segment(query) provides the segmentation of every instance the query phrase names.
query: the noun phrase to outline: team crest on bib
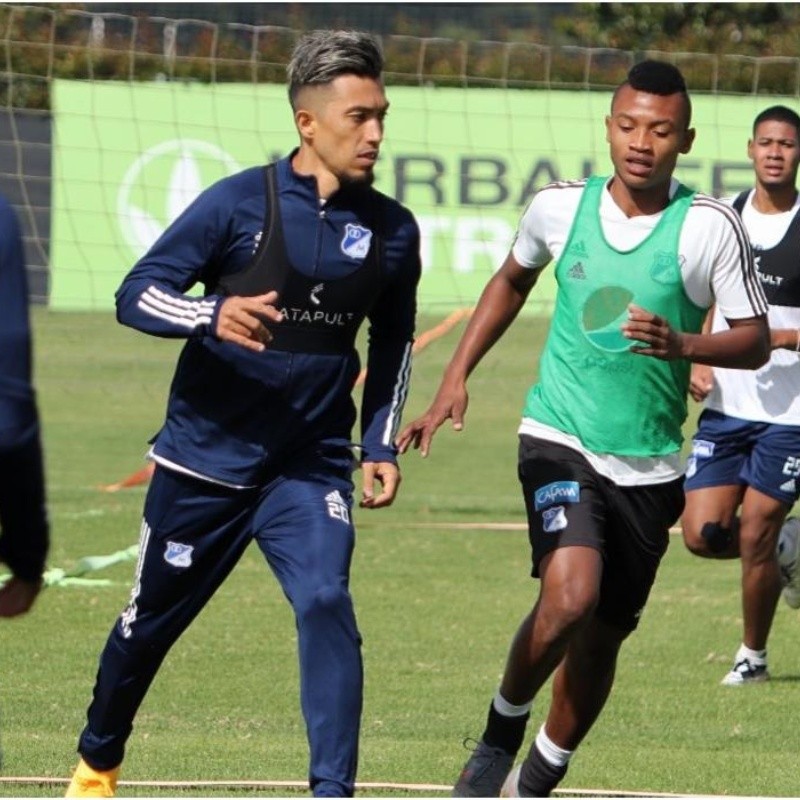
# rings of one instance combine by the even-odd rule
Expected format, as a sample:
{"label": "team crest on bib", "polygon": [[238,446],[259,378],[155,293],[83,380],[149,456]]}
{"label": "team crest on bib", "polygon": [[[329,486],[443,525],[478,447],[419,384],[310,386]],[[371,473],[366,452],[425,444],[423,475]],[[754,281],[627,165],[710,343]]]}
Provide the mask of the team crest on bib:
{"label": "team crest on bib", "polygon": [[169,541],[168,540],[164,554],[164,560],[173,566],[184,568],[191,566],[192,562],[192,554],[194,547],[186,544]]}
{"label": "team crest on bib", "polygon": [[658,283],[665,285],[677,284],[680,280],[680,269],[679,260],[675,253],[663,251],[658,251],[655,255],[650,270],[651,277]]}
{"label": "team crest on bib", "polygon": [[355,259],[364,259],[369,251],[372,235],[372,231],[360,225],[351,223],[347,223],[345,227],[345,233],[340,246],[343,253],[348,256]]}

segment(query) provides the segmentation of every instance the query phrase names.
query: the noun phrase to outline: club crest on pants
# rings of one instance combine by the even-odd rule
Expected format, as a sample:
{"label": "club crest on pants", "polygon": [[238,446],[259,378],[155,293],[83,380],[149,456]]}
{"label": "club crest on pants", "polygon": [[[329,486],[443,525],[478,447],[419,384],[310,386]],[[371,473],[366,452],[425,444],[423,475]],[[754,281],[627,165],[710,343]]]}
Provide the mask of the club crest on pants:
{"label": "club crest on pants", "polygon": [[166,547],[164,554],[164,560],[173,566],[185,568],[191,566],[192,562],[192,554],[194,547],[192,546],[176,542],[168,541]]}

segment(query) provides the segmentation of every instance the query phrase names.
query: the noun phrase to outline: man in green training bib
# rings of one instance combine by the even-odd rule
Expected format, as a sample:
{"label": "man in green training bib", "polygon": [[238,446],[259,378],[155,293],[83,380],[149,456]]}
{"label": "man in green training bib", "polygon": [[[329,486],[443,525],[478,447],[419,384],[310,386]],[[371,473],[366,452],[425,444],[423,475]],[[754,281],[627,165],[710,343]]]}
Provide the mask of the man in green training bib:
{"label": "man in green training bib", "polygon": [[[528,518],[534,577],[540,580],[539,597],[513,638],[501,684],[491,703],[485,730],[455,785],[453,796],[548,796],[563,777],[574,750],[590,730],[610,694],[619,647],[637,625],[668,542],[668,529],[679,519],[684,501],[680,451],[691,362],[755,370],[770,356],[767,305],[757,279],[746,233],[736,212],[713,198],[692,192],[672,177],[678,156],[690,152],[695,132],[690,126],[691,106],[682,74],[671,64],[646,60],[634,66],[614,94],[605,126],[614,175],[550,184],[536,194],[523,214],[510,254],[486,286],[427,413],[403,429],[397,441],[402,453],[412,446],[427,456],[434,433],[448,419],[461,431],[468,400],[466,379],[520,311],[541,270],[553,261],[558,288],[549,334],[539,364],[539,379],[527,395],[519,431],[519,472]],[[535,695],[553,674],[552,705],[524,760],[512,770]],[[711,335],[700,332],[705,313],[715,302],[729,328]]]}

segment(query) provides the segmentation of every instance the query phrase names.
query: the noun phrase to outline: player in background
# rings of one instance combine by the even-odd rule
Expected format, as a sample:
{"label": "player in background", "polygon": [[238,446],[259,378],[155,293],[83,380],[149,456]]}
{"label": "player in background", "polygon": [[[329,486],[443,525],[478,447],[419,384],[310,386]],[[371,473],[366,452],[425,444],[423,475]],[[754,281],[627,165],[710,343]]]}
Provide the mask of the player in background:
{"label": "player in background", "polygon": [[0,561],[8,565],[12,574],[0,591],[0,617],[12,617],[28,612],[42,587],[42,576],[49,544],[49,527],[45,505],[45,485],[38,410],[32,382],[32,354],[28,291],[23,245],[17,217],[5,197],[0,197]]}
{"label": "player in background", "polygon": [[[798,569],[800,520],[785,518],[800,494],[800,212],[800,200],[796,186],[800,154],[800,115],[785,106],[771,106],[756,116],[747,149],[755,174],[755,188],[732,198],[732,206],[740,214],[755,252],[756,270],[769,305],[772,353],[768,363],[756,371],[693,365],[689,389],[695,400],[705,401],[687,466],[686,505],[682,520],[684,542],[693,553],[708,558],[741,558],[743,637],[732,667],[721,683],[734,686],[768,680],[767,642],[781,588],[780,558],[784,565],[785,598],[792,607],[800,607],[800,573]],[[722,314],[716,308],[707,316],[706,328],[715,332],[728,329]],[[780,555],[775,553],[780,531]]]}
{"label": "player in background", "polygon": [[[318,30],[299,39],[288,67],[289,96],[300,141],[300,147],[272,165],[252,168],[218,182],[199,196],[132,269],[116,294],[119,321],[152,335],[187,338],[176,368],[163,427],[155,437],[149,454],[156,466],[144,506],[139,558],[130,602],[117,621],[102,654],[87,723],[79,739],[80,760],[67,796],[112,796],[134,717],[165,655],[255,539],[294,609],[298,637],[301,703],[310,749],[309,783],[314,796],[349,796],[354,792],[363,688],[361,642],[348,583],[355,536],[352,517],[354,461],[352,431],[357,412],[351,394],[361,366],[354,339],[363,320],[369,319],[368,369],[361,408],[362,508],[377,509],[392,503],[400,482],[394,438],[407,392],[420,268],[418,227],[410,211],[371,187],[388,107],[382,81],[383,58],[375,38],[360,32]],[[269,657],[269,620],[264,624],[264,673],[253,677],[255,687],[278,667]],[[198,282],[206,287],[202,299],[184,293]],[[198,665],[198,691],[217,691],[203,684],[202,666]]]}
{"label": "player in background", "polygon": [[[519,472],[528,518],[534,575],[540,578],[539,597],[513,637],[501,683],[489,707],[485,731],[452,790],[459,796],[547,796],[565,775],[570,758],[601,712],[612,688],[619,648],[638,623],[668,541],[668,531],[682,513],[684,498],[680,452],[691,361],[755,369],[769,357],[766,302],[756,279],[746,234],[736,213],[719,201],[693,192],[672,178],[678,156],[692,147],[691,106],[682,74],[672,65],[647,60],[634,66],[616,91],[605,123],[614,175],[552,184],[536,193],[523,215],[511,252],[485,288],[427,413],[404,428],[397,440],[402,453],[412,445],[428,456],[433,434],[448,419],[461,431],[468,402],[467,378],[518,314],[542,269],[553,260],[559,289],[548,337],[539,364],[539,380],[528,392],[519,433]],[[547,716],[521,765],[511,768],[523,741],[533,699],[552,674],[552,699]],[[700,333],[705,313],[715,301],[731,327],[713,335]]]}

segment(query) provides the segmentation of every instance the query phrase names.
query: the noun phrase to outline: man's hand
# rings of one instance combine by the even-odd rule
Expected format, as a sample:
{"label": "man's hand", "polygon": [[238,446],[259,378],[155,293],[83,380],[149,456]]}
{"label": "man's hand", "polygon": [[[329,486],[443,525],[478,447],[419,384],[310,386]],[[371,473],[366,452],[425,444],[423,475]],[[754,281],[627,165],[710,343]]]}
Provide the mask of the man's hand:
{"label": "man's hand", "polygon": [[11,618],[26,613],[32,606],[43,585],[41,579],[33,582],[23,580],[15,576],[10,578],[0,590],[0,617]]}
{"label": "man's hand", "polygon": [[405,453],[412,444],[415,449],[419,449],[422,457],[427,457],[434,434],[446,419],[451,419],[454,431],[461,431],[464,426],[463,420],[467,409],[469,399],[465,384],[460,381],[451,386],[443,384],[429,409],[420,417],[408,424],[396,438],[395,443],[400,453]]}
{"label": "man's hand", "polygon": [[699,364],[693,364],[691,368],[689,391],[690,395],[695,401],[700,402],[704,400],[708,395],[713,387],[713,370],[710,366]]}
{"label": "man's hand", "polygon": [[631,303],[628,307],[628,321],[621,326],[621,330],[626,337],[636,341],[631,349],[632,353],[654,357],[663,360],[672,360],[684,358],[682,335],[672,329],[667,320]]}
{"label": "man's hand", "polygon": [[[374,462],[364,461],[362,465],[363,478],[362,483],[362,499],[359,505],[363,508],[375,509],[391,505],[397,493],[401,479],[400,471],[397,465],[391,462]],[[374,493],[376,481],[380,483],[382,490],[376,497]]]}
{"label": "man's hand", "polygon": [[263,295],[247,297],[231,296],[222,301],[217,321],[215,334],[221,340],[237,344],[255,352],[262,352],[273,337],[264,324],[265,319],[275,323],[280,323],[283,315],[274,305],[278,297],[277,292],[271,291]]}

